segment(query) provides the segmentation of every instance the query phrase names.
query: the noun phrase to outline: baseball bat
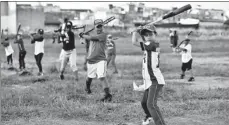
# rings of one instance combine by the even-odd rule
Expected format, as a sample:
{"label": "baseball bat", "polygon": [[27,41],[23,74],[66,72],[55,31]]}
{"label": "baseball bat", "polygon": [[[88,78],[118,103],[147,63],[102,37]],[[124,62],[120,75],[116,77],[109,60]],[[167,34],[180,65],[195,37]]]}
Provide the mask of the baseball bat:
{"label": "baseball bat", "polygon": [[[179,48],[181,44],[184,44],[182,43],[186,40],[184,40],[176,47]],[[194,31],[190,31],[187,36],[192,35],[190,34]]]}
{"label": "baseball bat", "polygon": [[[114,20],[116,18],[113,16],[109,18],[104,21],[102,25],[108,24],[110,22]],[[86,34],[94,30],[94,26],[93,28],[83,33]]]}
{"label": "baseball bat", "polygon": [[[50,30],[46,31],[44,31],[44,35],[46,33],[52,33],[52,31]],[[38,33],[36,32],[31,33],[29,34],[32,35],[32,36]]]}
{"label": "baseball bat", "polygon": [[73,29],[83,29],[84,28],[85,30],[86,25],[82,25],[84,26],[76,27],[78,26],[73,26],[72,30]]}
{"label": "baseball bat", "polygon": [[[170,12],[166,14],[161,17],[160,17],[156,20],[147,24],[143,25],[143,26],[147,25],[151,25],[161,21],[167,19],[171,17],[173,17],[188,10],[192,8],[190,4],[188,4],[184,6],[175,10]],[[136,31],[135,29],[134,31]]]}
{"label": "baseball bat", "polygon": [[21,26],[20,22],[19,24],[16,35],[17,36],[21,27]]}
{"label": "baseball bat", "polygon": [[4,30],[2,28],[1,37],[2,39],[3,37]]}

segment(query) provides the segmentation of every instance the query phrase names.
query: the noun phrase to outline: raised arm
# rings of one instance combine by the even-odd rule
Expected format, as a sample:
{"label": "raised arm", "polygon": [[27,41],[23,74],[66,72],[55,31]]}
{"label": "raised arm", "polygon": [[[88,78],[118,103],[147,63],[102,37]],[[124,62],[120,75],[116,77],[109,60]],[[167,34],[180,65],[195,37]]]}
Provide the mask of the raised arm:
{"label": "raised arm", "polygon": [[44,38],[42,38],[44,37],[38,34],[33,34],[35,35],[31,35],[32,40],[31,38],[31,44],[35,43],[35,41],[40,42],[42,42]]}
{"label": "raised arm", "polygon": [[94,36],[84,35],[82,37],[88,40],[93,41],[99,41],[99,37],[98,36]]}
{"label": "raised arm", "polygon": [[132,44],[138,47],[141,47],[140,43],[137,38],[137,32],[133,32],[132,35]]}

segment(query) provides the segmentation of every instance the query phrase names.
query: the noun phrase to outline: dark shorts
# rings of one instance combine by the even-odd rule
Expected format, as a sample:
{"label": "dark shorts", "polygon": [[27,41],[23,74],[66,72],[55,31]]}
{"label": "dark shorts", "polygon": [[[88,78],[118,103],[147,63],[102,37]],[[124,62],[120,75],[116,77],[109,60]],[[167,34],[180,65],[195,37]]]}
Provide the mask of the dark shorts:
{"label": "dark shorts", "polygon": [[182,68],[181,66],[182,71],[184,71],[192,69],[192,63],[193,59],[191,59],[186,63],[182,63]]}

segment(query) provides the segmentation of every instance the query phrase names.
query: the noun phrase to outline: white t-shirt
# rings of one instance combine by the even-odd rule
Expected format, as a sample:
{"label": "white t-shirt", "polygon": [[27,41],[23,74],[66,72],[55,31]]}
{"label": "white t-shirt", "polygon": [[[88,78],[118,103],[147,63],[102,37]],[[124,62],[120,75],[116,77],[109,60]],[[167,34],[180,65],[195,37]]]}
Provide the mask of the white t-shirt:
{"label": "white t-shirt", "polygon": [[35,50],[34,54],[37,55],[40,53],[44,53],[44,40],[41,42],[35,41]]}
{"label": "white t-shirt", "polygon": [[180,47],[181,48],[185,49],[188,51],[186,52],[182,51],[181,54],[181,59],[183,63],[186,63],[192,59],[191,51],[192,47],[191,44],[189,44],[185,46],[185,44],[181,44]]}
{"label": "white t-shirt", "polygon": [[8,56],[12,54],[13,52],[14,54],[14,51],[10,43],[9,42],[9,46],[5,47],[6,56]]}
{"label": "white t-shirt", "polygon": [[142,69],[143,83],[145,83],[141,86],[144,86],[144,90],[148,89],[152,84],[152,79],[154,79],[159,83],[157,84],[164,85],[165,83],[164,78],[159,68],[159,58],[160,48],[158,47],[155,48],[153,44],[154,43],[147,42],[145,44],[144,42],[145,50],[143,51],[144,53],[144,55],[142,63]]}

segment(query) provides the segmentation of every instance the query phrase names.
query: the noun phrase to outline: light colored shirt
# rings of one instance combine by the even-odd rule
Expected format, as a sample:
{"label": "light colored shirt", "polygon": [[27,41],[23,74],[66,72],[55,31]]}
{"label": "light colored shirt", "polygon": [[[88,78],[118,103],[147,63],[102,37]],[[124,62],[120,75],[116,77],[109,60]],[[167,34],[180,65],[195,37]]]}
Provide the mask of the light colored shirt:
{"label": "light colored shirt", "polygon": [[191,44],[187,44],[185,47],[185,44],[181,44],[180,47],[181,48],[188,50],[186,52],[184,51],[181,52],[181,59],[183,63],[187,63],[188,62],[192,59],[191,51],[192,47]]}
{"label": "light colored shirt", "polygon": [[14,53],[14,51],[10,43],[9,42],[9,46],[5,47],[5,50],[6,56],[12,55],[10,54]]}
{"label": "light colored shirt", "polygon": [[35,44],[34,54],[37,55],[41,53],[44,53],[44,41],[45,41],[43,37],[44,36],[41,36],[37,34],[36,33],[33,37],[32,41],[30,42]]}
{"label": "light colored shirt", "polygon": [[40,53],[44,53],[44,40],[41,42],[39,42],[35,41],[35,50],[34,54],[37,55]]}

